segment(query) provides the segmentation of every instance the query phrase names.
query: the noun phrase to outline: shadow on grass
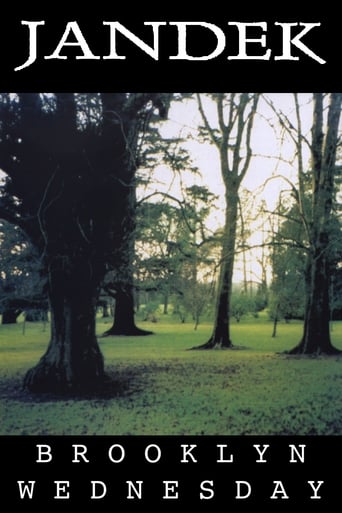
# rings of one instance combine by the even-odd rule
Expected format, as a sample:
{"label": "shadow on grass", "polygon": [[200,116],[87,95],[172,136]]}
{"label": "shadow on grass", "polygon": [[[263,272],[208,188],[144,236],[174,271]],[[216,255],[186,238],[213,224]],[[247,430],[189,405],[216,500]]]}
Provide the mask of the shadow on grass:
{"label": "shadow on grass", "polygon": [[49,402],[62,402],[68,400],[79,401],[99,399],[103,400],[116,398],[129,397],[139,393],[144,388],[144,382],[143,375],[146,379],[146,369],[142,368],[136,368],[131,370],[125,369],[119,369],[109,366],[106,370],[106,376],[104,382],[93,390],[81,391],[83,392],[72,391],[61,394],[53,393],[33,393],[23,387],[24,375],[18,374],[15,376],[0,378],[0,399],[17,401],[38,403]]}

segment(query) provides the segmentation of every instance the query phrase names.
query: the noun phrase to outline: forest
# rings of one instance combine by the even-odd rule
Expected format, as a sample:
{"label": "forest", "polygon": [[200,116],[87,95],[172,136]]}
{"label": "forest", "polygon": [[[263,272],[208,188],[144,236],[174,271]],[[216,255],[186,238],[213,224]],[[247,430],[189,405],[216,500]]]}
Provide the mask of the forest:
{"label": "forest", "polygon": [[[3,357],[0,372],[0,398],[7,415],[2,432],[29,433],[213,433],[217,434],[272,433],[342,433],[341,409],[334,403],[340,392],[342,338],[341,137],[341,93],[4,93],[0,94],[0,349]],[[76,399],[77,406],[60,427],[56,414]],[[49,412],[40,428],[42,402]],[[18,409],[26,412],[18,419]]]}

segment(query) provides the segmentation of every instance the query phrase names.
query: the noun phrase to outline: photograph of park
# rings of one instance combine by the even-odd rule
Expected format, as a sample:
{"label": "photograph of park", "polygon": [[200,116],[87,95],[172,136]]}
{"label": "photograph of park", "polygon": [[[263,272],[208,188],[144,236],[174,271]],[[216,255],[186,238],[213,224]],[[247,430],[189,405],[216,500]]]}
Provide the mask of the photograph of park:
{"label": "photograph of park", "polygon": [[342,435],[342,245],[341,226],[342,186],[342,93],[241,93],[35,92],[0,93],[0,435]]}

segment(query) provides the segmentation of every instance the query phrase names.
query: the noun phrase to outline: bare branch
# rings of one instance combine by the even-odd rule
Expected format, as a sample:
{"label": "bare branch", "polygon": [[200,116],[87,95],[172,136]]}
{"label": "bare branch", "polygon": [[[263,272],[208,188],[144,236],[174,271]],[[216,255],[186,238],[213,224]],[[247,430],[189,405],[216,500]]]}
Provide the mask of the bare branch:
{"label": "bare branch", "polygon": [[[47,206],[44,206],[44,204],[47,197],[48,192],[53,181],[57,173],[58,169],[58,167],[57,167],[50,177],[45,188],[42,199],[39,205],[37,213],[37,217],[41,233],[44,239],[44,240],[46,247],[48,243],[48,239],[47,234],[44,227],[44,220],[42,215],[49,207],[55,200],[51,200]],[[44,211],[43,212],[43,207],[44,207]]]}
{"label": "bare branch", "polygon": [[253,125],[259,99],[260,95],[254,93],[252,106],[251,111],[248,118],[246,134],[246,141],[247,153],[242,171],[240,173],[240,180],[241,182],[247,172],[250,162],[252,156],[251,139]]}
{"label": "bare branch", "polygon": [[202,102],[201,96],[198,92],[195,97],[197,97],[199,110],[207,131],[214,145],[220,148],[220,144],[215,135],[214,131],[210,125],[207,117],[204,110]]}

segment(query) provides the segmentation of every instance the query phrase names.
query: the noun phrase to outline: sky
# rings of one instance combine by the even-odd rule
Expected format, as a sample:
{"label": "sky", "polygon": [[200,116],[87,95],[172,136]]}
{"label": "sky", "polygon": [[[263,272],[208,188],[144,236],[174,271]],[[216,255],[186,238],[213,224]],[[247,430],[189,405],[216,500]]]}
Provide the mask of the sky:
{"label": "sky", "polygon": [[[278,125],[274,114],[261,98],[258,109],[259,113],[255,120],[252,141],[254,157],[242,186],[252,191],[256,190],[273,174],[283,174],[291,179],[296,180],[296,166],[279,161],[279,154],[284,160],[293,159],[294,150],[293,145],[279,140],[280,132],[276,133],[270,124]],[[170,111],[169,120],[162,129],[162,134],[188,137],[187,146],[191,152],[194,162],[198,167],[202,175],[202,182],[208,186],[212,191],[218,194],[222,193],[223,187],[217,150],[213,146],[195,141],[198,125],[201,121],[196,104],[189,101],[184,103],[174,104]],[[268,94],[277,107],[287,114],[295,124],[293,95],[289,93]],[[310,129],[310,116],[312,116],[312,108],[308,102],[311,96],[307,94],[301,94],[300,99],[303,105],[303,131],[307,134]],[[277,199],[277,192],[284,187],[283,181],[279,180],[276,184],[268,183],[263,195],[271,207]],[[170,176],[164,168],[158,174],[158,178],[168,184],[170,180]],[[214,119],[215,115],[214,106],[207,104],[206,111],[208,117]]]}
{"label": "sky", "polygon": [[[256,208],[261,200],[266,201],[269,210],[273,210],[278,202],[280,191],[289,188],[288,182],[280,178],[270,178],[275,175],[282,175],[296,183],[297,169],[293,143],[287,137],[283,137],[277,117],[265,100],[261,97],[258,107],[258,114],[255,119],[252,139],[253,157],[248,171],[241,187],[250,191],[250,200]],[[190,152],[194,163],[198,168],[201,174],[195,176],[190,173],[183,173],[182,182],[188,185],[194,184],[207,186],[211,192],[218,196],[217,206],[209,221],[213,230],[223,225],[224,205],[223,193],[224,187],[221,174],[217,149],[208,143],[200,143],[197,139],[197,127],[202,122],[196,102],[188,100],[184,102],[174,104],[170,110],[168,121],[164,123],[161,131],[162,135],[169,137],[183,136],[186,140],[186,146]],[[150,190],[162,190],[181,198],[181,183],[170,170],[162,166],[155,171],[155,183]],[[292,93],[274,93],[266,95],[292,122],[296,126],[294,97]],[[309,137],[309,133],[312,120],[312,110],[311,95],[302,93],[298,95],[301,106],[302,129],[304,134]],[[260,255],[260,250],[254,250],[247,257],[250,274],[250,278],[257,281],[261,276],[261,270],[257,260]],[[250,244],[257,244],[261,242],[260,221],[256,220]],[[212,103],[208,102],[204,104],[207,117],[214,123],[215,117],[215,109]],[[242,281],[241,264],[236,258],[234,281]],[[304,154],[307,164],[309,161],[309,151],[305,150]]]}

